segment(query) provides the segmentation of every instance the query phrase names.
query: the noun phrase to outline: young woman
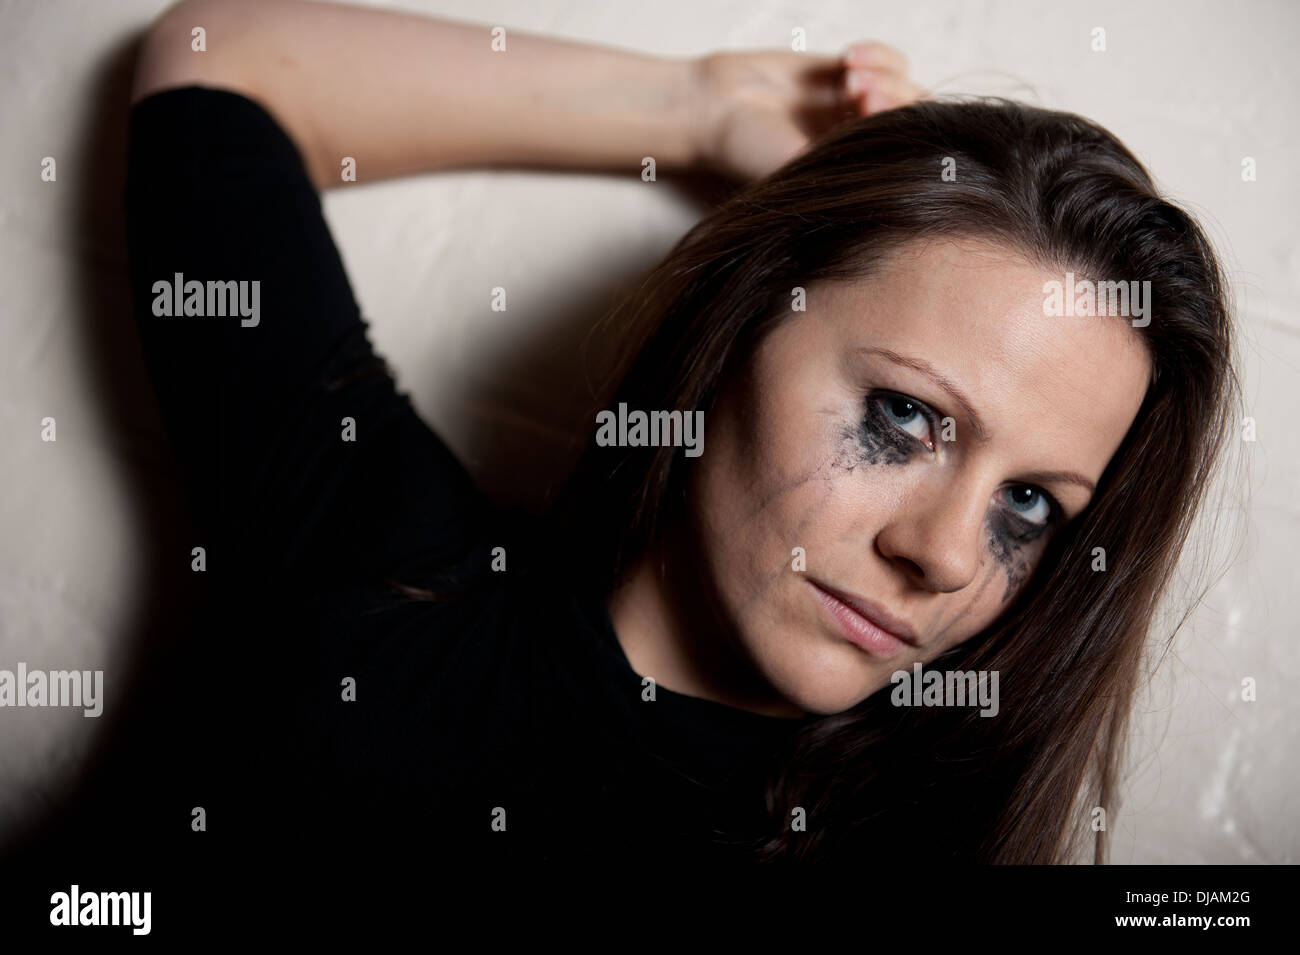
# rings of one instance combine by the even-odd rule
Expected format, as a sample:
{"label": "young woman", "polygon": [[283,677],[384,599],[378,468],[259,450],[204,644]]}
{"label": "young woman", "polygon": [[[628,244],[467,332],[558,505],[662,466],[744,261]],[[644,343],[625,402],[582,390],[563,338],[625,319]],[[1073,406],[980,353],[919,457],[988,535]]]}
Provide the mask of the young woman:
{"label": "young woman", "polygon": [[[868,860],[1059,862],[1091,839],[1100,862],[1143,642],[1236,411],[1230,319],[1218,264],[1198,225],[1159,195],[1140,163],[1104,129],[1078,117],[999,101],[925,102],[894,51],[867,43],[838,58],[774,52],[669,60],[403,14],[317,3],[196,1],[172,8],[150,29],[137,70],[127,195],[133,280],[146,355],[194,511],[196,563],[209,643],[189,675],[254,668],[259,689],[235,695],[214,678],[193,772],[175,794],[267,852],[360,845],[443,861]],[[471,164],[542,164],[639,172],[646,155],[663,171],[712,168],[748,182],[688,233],[631,298],[607,317],[629,346],[592,411],[590,444],[549,517],[535,526],[489,507],[449,450],[417,416],[374,351],[318,204],[351,156],[364,179]],[[981,701],[922,694],[924,671],[974,677]],[[631,416],[674,413],[680,426],[652,437]],[[1090,312],[1085,282],[1106,283],[1115,299]]]}

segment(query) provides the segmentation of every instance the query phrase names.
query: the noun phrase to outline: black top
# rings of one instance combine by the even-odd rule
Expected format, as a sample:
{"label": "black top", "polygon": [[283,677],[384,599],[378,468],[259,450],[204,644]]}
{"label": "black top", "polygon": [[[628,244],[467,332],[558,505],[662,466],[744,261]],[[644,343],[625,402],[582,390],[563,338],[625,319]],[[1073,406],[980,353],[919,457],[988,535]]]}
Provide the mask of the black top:
{"label": "black top", "polygon": [[[467,846],[477,859],[557,860],[600,853],[631,859],[671,858],[754,834],[762,819],[762,777],[802,722],[758,715],[659,687],[652,702],[619,646],[602,595],[515,548],[516,524],[494,513],[451,452],[419,417],[376,354],[298,151],[271,114],[249,98],[227,91],[190,86],[154,94],[133,107],[126,196],[133,291],[146,358],[189,500],[206,568],[195,575],[202,607],[195,630],[174,637],[194,644],[190,671],[177,675],[187,727],[175,795],[179,827],[188,834],[192,806],[204,805],[210,831],[254,840],[262,858],[288,834],[336,847],[346,843],[449,855]],[[207,282],[259,282],[258,315],[155,315],[155,302],[173,299],[175,274],[205,285],[193,305],[216,309]],[[435,571],[458,568],[478,582],[445,601],[415,600],[393,584],[436,590]],[[491,570],[496,546],[506,547],[506,571]]]}

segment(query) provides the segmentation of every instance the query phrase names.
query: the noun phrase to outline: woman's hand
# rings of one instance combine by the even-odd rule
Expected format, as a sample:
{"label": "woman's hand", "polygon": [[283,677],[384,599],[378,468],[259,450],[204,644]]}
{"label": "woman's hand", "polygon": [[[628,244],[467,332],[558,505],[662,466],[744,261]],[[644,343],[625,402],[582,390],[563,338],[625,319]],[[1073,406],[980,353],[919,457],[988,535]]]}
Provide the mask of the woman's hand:
{"label": "woman's hand", "polygon": [[699,101],[696,117],[696,150],[701,166],[746,181],[762,178],[808,148],[811,142],[841,122],[908,104],[924,97],[924,92],[908,79],[906,58],[894,48],[873,41],[854,44],[841,56],[816,56],[788,51],[718,52],[696,60]]}

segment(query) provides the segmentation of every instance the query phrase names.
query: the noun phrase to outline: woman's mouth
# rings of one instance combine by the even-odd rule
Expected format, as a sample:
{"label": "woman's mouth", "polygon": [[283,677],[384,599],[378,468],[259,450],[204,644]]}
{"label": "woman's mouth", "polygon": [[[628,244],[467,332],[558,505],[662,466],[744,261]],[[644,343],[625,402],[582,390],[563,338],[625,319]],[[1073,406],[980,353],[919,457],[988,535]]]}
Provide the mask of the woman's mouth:
{"label": "woman's mouth", "polygon": [[862,599],[853,597],[820,584],[809,578],[810,583],[827,615],[846,639],[865,652],[881,658],[889,658],[897,655],[910,645],[914,645],[914,634],[900,626],[897,632],[886,628],[867,615],[871,610]]}

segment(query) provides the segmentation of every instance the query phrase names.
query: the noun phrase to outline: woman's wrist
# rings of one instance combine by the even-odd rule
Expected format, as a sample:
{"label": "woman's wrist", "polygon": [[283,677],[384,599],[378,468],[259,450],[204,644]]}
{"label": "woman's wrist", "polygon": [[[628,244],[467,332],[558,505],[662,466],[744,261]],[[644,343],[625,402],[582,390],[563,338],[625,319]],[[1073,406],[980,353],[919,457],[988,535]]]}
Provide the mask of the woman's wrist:
{"label": "woman's wrist", "polygon": [[684,79],[688,152],[688,166],[693,169],[719,171],[719,135],[726,106],[726,92],[724,78],[719,75],[716,54],[707,54],[684,61]]}

